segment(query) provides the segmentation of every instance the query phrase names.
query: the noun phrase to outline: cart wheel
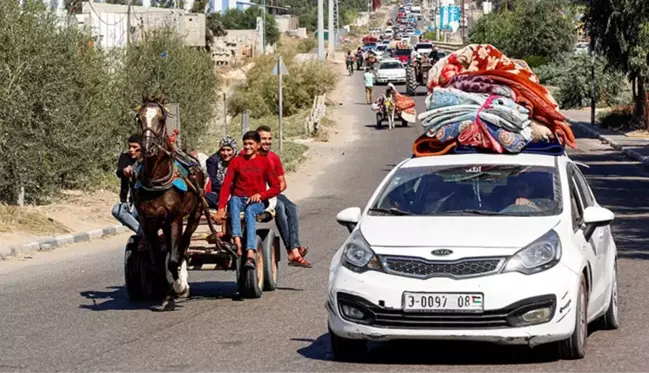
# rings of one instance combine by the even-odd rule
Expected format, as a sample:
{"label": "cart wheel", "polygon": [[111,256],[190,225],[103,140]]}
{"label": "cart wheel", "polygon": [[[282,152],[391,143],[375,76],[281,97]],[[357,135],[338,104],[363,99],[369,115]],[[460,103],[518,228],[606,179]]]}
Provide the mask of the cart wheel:
{"label": "cart wheel", "polygon": [[138,247],[140,237],[134,235],[130,237],[125,250],[125,284],[127,289],[127,293],[131,301],[147,300],[156,300],[164,298],[169,288],[166,277],[164,260],[160,259],[153,264],[150,259],[149,252],[139,252]]}
{"label": "cart wheel", "polygon": [[383,127],[382,124],[383,117],[382,116],[380,113],[377,113],[376,116],[376,125],[377,129],[381,129]]}
{"label": "cart wheel", "polygon": [[263,268],[264,264],[264,258],[262,252],[262,238],[257,234],[256,241],[256,245],[257,249],[256,254],[256,269],[254,270],[242,267],[246,260],[246,254],[242,255],[241,260],[241,268],[239,272],[240,273],[241,283],[240,292],[243,297],[248,298],[259,298],[261,297],[264,285],[264,272]]}
{"label": "cart wheel", "polygon": [[145,298],[143,291],[141,280],[141,256],[138,251],[138,239],[136,235],[132,235],[129,239],[125,248],[124,266],[125,274],[125,284],[129,300],[134,301],[141,300]]}
{"label": "cart wheel", "polygon": [[276,245],[277,241],[274,231],[269,229],[258,229],[258,236],[263,237],[262,246],[262,251],[264,266],[263,265],[264,279],[263,291],[272,291],[276,290],[278,281],[278,267],[279,257],[278,248]]}

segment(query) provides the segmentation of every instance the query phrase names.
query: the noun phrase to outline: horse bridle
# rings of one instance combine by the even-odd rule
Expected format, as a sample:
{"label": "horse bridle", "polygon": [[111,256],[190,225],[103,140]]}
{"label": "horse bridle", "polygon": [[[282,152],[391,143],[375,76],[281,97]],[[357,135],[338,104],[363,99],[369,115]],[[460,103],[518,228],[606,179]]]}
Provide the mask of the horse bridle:
{"label": "horse bridle", "polygon": [[[162,150],[168,153],[164,148],[165,137],[167,136],[167,130],[166,126],[167,112],[165,108],[161,103],[150,101],[145,103],[142,107],[138,108],[138,112],[135,117],[136,117],[136,121],[139,125],[141,131],[142,141],[144,141],[147,132],[151,133],[153,138],[153,147],[151,150],[151,155],[155,155],[158,150]],[[163,125],[160,131],[158,132],[151,128],[143,126],[143,124],[140,118],[139,112],[142,108],[147,107],[151,107],[154,106],[160,109],[163,115],[162,122]]]}

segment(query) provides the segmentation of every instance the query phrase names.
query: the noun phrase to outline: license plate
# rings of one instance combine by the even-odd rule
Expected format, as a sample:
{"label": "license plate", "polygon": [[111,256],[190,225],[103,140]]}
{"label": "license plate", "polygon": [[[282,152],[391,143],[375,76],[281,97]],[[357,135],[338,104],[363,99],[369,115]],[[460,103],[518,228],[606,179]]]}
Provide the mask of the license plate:
{"label": "license plate", "polygon": [[479,313],[483,311],[484,298],[482,293],[425,293],[403,292],[403,310],[413,312],[475,312]]}

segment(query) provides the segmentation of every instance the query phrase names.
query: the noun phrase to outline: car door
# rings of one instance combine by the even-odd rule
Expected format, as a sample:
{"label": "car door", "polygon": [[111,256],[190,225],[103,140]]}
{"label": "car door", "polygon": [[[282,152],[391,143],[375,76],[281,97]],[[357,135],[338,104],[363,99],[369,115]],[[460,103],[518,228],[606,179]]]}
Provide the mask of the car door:
{"label": "car door", "polygon": [[[607,282],[607,266],[609,254],[610,240],[610,226],[596,228],[589,242],[594,248],[596,255],[596,267],[593,271],[593,277],[602,278],[601,287],[593,288],[595,296],[605,295]],[[584,209],[593,206],[598,206],[585,177],[576,165],[572,165],[573,169],[573,174],[581,197]]]}
{"label": "car door", "polygon": [[[606,283],[602,275],[604,267],[602,257],[598,257],[598,251],[593,239],[598,232],[594,233],[590,240],[586,241],[584,233],[586,228],[583,219],[583,211],[587,207],[588,199],[581,187],[579,180],[579,175],[575,165],[571,164],[568,168],[568,176],[570,188],[571,209],[573,224],[573,242],[581,249],[591,268],[590,291],[591,300],[589,307],[589,313],[598,311],[596,299],[600,297],[606,289]],[[590,306],[595,304],[595,307]]]}

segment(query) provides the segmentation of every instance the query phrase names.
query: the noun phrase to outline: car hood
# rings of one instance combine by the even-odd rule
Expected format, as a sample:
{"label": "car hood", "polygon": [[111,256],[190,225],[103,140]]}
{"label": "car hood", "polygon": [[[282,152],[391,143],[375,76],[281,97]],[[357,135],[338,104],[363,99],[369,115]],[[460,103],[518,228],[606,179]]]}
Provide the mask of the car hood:
{"label": "car hood", "polygon": [[419,216],[369,216],[365,215],[360,223],[360,230],[366,240],[371,246],[394,247],[442,247],[521,248],[540,237],[558,224],[561,216],[539,217],[528,217],[462,216],[445,216],[441,217]]}

